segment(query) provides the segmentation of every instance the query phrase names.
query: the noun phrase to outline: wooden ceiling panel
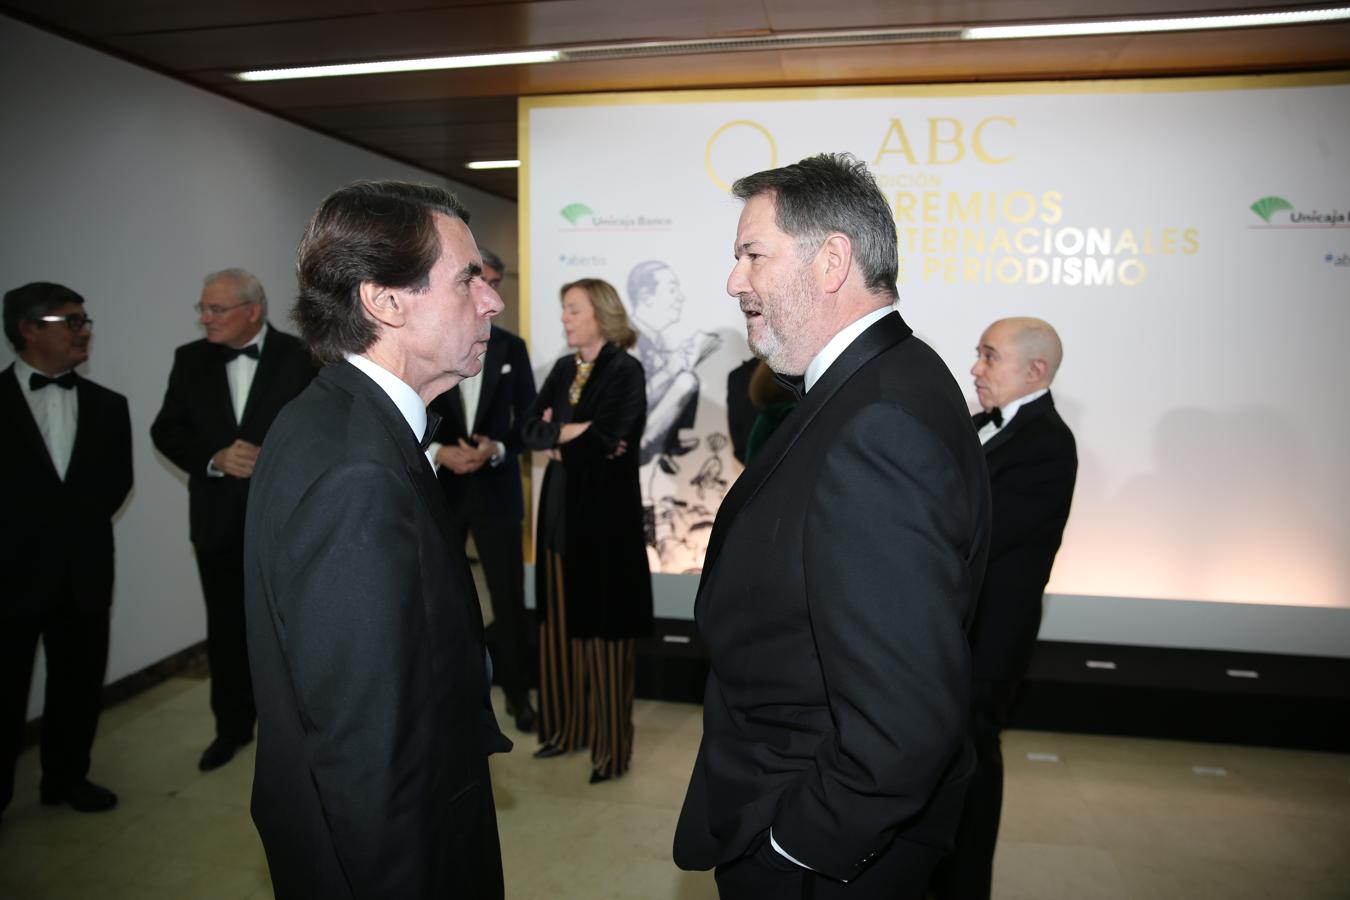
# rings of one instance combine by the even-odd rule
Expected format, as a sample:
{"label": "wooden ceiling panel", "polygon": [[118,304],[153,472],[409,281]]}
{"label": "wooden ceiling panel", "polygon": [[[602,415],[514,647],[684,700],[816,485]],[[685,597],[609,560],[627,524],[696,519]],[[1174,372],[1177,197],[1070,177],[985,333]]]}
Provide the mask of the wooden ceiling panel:
{"label": "wooden ceiling panel", "polygon": [[928,0],[924,2],[899,2],[895,0],[853,0],[847,3],[824,4],[818,0],[762,0],[771,26],[776,31],[809,31],[840,28],[863,28],[884,27],[917,28],[1022,22],[1174,16],[1215,12],[1238,13],[1245,11],[1309,7],[1308,3],[1249,0],[1112,0],[1087,4],[1080,0],[985,0],[981,2],[953,2],[949,0]]}
{"label": "wooden ceiling panel", "polygon": [[[516,155],[516,102],[520,96],[648,90],[1131,77],[1350,68],[1350,24],[1046,40],[932,43],[759,51],[246,84],[229,76],[240,69],[646,40],[690,40],[850,28],[915,28],[1083,18],[1086,5],[1079,0],[851,0],[829,4],[814,0],[762,0],[744,5],[712,0],[332,0],[117,0],[0,0],[1,11],[300,123],[514,200],[515,171],[466,171],[465,161]],[[1251,0],[1101,0],[1090,7],[1092,18],[1112,18],[1301,7],[1305,4]]]}

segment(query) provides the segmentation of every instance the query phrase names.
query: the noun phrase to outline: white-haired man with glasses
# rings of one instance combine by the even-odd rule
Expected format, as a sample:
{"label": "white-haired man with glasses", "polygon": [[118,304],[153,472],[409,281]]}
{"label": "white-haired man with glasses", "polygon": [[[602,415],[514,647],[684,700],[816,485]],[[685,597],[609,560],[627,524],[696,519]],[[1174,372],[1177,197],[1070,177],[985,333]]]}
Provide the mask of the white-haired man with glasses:
{"label": "white-haired man with glasses", "polygon": [[231,268],[207,276],[196,310],[206,337],[177,348],[163,404],[150,430],[155,447],[188,475],[190,528],[207,612],[207,646],[216,737],[202,755],[198,768],[208,772],[229,762],[240,747],[252,741],[256,712],[249,670],[243,612],[243,531],[249,482],[266,433],[279,410],[309,384],[316,370],[300,340],[268,325],[266,296],[258,278],[243,269]]}
{"label": "white-haired man with glasses", "polygon": [[15,762],[24,742],[27,708],[38,640],[44,644],[47,675],[41,734],[41,801],[49,805],[68,805],[80,812],[99,812],[117,805],[115,793],[88,780],[107,658],[114,568],[113,517],[127,498],[133,482],[128,404],[124,397],[77,374],[74,369],[88,360],[92,326],[80,295],[59,283],[35,282],[6,292],[3,303],[3,328],[18,358],[0,374],[0,421],[5,422],[6,438],[0,442],[0,491],[7,503],[8,536],[0,545],[0,567],[5,580],[0,600],[0,813],[13,797]]}

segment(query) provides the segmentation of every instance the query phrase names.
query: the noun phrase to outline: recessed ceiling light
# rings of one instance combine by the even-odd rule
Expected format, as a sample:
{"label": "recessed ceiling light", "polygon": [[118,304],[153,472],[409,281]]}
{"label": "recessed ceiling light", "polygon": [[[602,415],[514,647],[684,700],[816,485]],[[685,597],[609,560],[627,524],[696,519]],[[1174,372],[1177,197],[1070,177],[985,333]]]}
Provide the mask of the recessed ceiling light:
{"label": "recessed ceiling light", "polygon": [[466,163],[466,168],[476,170],[508,169],[519,168],[521,162],[515,158],[508,160],[493,160],[475,161]]}
{"label": "recessed ceiling light", "polygon": [[730,38],[711,38],[694,41],[642,41],[542,50],[257,70],[237,73],[233,77],[244,82],[443,70],[473,67],[504,66],[768,50],[876,44],[891,45],[969,40],[1001,40],[1228,29],[1293,25],[1350,19],[1350,7],[1107,21],[1075,21],[989,26],[909,28],[804,32]]}
{"label": "recessed ceiling light", "polygon": [[395,60],[249,71],[237,73],[234,77],[242,81],[262,81],[442,70],[463,68],[533,64],[555,62],[561,58],[559,52],[554,50],[517,52]]}
{"label": "recessed ceiling light", "polygon": [[1199,30],[1208,30],[1304,24],[1350,18],[1350,7],[1272,12],[1261,13],[1106,21],[1070,22],[998,26],[974,26],[964,29],[963,38],[971,40],[1040,38]]}

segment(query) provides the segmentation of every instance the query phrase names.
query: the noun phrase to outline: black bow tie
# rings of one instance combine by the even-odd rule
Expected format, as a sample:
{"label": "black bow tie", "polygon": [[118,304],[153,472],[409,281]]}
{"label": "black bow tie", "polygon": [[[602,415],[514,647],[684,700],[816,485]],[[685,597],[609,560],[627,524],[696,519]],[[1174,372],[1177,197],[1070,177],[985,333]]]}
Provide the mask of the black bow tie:
{"label": "black bow tie", "polygon": [[990,409],[988,414],[990,421],[992,421],[997,428],[1001,428],[1004,420],[1002,410],[997,406]]}
{"label": "black bow tie", "polygon": [[420,448],[424,453],[432,442],[442,420],[442,417],[434,411],[427,410],[427,419],[425,431],[420,443]]}
{"label": "black bow tie", "polygon": [[775,372],[774,377],[775,381],[793,395],[794,399],[800,402],[804,397],[805,392],[803,375],[787,375]]}
{"label": "black bow tie", "polygon": [[240,348],[236,348],[225,346],[222,347],[222,352],[225,363],[232,361],[241,355],[247,356],[255,360],[260,359],[260,352],[258,344],[254,343]]}
{"label": "black bow tie", "polygon": [[29,383],[30,390],[35,391],[53,385],[66,390],[75,389],[77,382],[77,375],[72,371],[53,378],[34,371],[30,376]]}

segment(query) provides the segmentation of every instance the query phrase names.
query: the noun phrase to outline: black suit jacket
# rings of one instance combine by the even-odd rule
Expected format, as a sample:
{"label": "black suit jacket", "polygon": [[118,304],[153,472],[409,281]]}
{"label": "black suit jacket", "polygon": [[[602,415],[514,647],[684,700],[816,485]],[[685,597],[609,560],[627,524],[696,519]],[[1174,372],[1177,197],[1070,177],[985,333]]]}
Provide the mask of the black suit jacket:
{"label": "black suit jacket", "polygon": [[246,613],[249,654],[258,708],[259,732],[252,808],[278,897],[500,897],[500,864],[486,756],[510,748],[488,705],[482,623],[474,584],[463,551],[447,551],[451,528],[442,492],[407,423],[383,390],[355,367],[345,363],[325,367],[311,386],[277,417],[254,475],[245,536]]}
{"label": "black suit jacket", "polygon": [[71,603],[88,608],[105,608],[111,603],[114,573],[114,546],[112,518],[130,493],[133,481],[129,410],[124,396],[77,375],[78,410],[75,441],[64,481],[58,475],[22,392],[29,386],[19,384],[13,364],[0,373],[0,421],[6,423],[6,438],[0,441],[0,494],[11,512],[10,535],[0,542],[0,567],[5,579],[0,614],[32,615],[54,603]]}
{"label": "black suit jacket", "polygon": [[675,860],[682,868],[706,868],[736,859],[755,847],[770,826],[778,843],[798,860],[833,879],[851,880],[895,839],[950,847],[970,766],[966,734],[970,672],[966,631],[983,573],[989,529],[989,493],[983,458],[960,391],[940,359],[893,313],[876,322],[849,346],[753,458],[718,510],[694,612],[712,661],[704,706],[704,735],[675,837]]}
{"label": "black suit jacket", "polygon": [[269,326],[241,422],[235,419],[225,367],[224,348],[201,339],[177,348],[163,404],[151,428],[152,442],[160,452],[189,476],[190,538],[199,551],[236,551],[241,547],[249,480],[207,476],[207,466],[213,454],[239,439],[261,446],[277,413],[314,378],[314,363],[299,339]]}
{"label": "black suit jacket", "polygon": [[523,449],[518,421],[536,397],[536,387],[524,341],[509,331],[493,326],[481,373],[482,384],[472,430],[466,430],[463,403],[458,385],[434,400],[430,408],[442,416],[434,441],[452,445],[477,433],[503,444],[507,453],[497,465],[486,464],[475,472],[459,476],[447,467],[439,467],[438,477],[453,515],[460,519],[505,528],[522,523],[524,512],[519,457]]}
{"label": "black suit jacket", "polygon": [[[994,503],[993,526],[988,566],[971,635],[975,678],[1017,682],[1025,674],[1034,646],[1042,614],[1042,598],[1070,511],[1077,470],[1075,437],[1056,411],[1050,392],[1020,408],[984,446]],[[989,420],[984,412],[972,419],[977,430]]]}

